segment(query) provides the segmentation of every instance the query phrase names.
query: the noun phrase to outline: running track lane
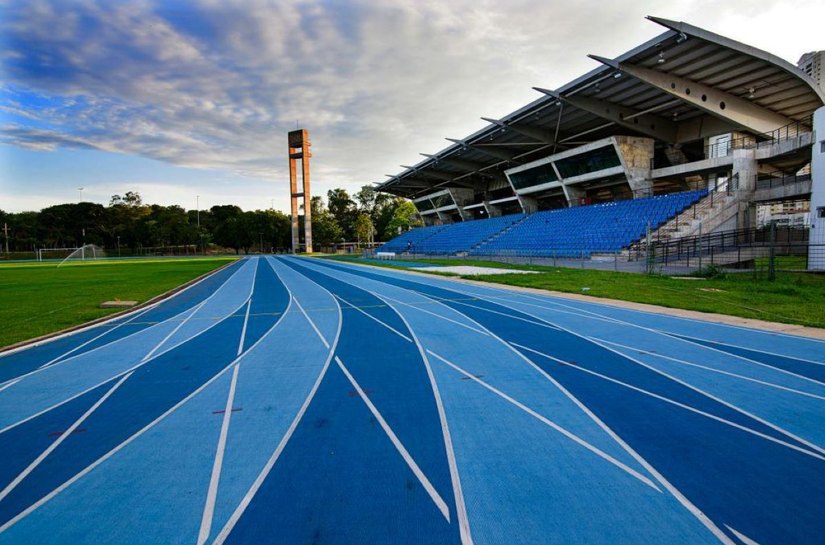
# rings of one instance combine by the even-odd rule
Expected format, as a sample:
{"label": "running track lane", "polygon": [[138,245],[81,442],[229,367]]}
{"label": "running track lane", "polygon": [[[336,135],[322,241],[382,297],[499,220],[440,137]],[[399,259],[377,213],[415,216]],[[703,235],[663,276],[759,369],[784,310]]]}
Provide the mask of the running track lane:
{"label": "running track lane", "polygon": [[[462,293],[458,283],[453,291],[431,285],[424,280],[408,280],[409,276],[373,273],[361,268],[327,263],[322,266],[409,289],[441,302],[470,317],[512,344],[570,391],[645,458],[707,515],[721,526],[730,527],[760,543],[804,543],[812,536],[825,534],[825,520],[809,506],[825,504],[824,460],[804,444],[610,350],[534,317],[480,298]],[[716,417],[710,418],[665,401],[661,397]],[[782,442],[768,441],[765,436]]]}
{"label": "running track lane", "polygon": [[[0,450],[14,452],[15,468],[33,463],[43,450],[43,435],[53,442],[62,441],[17,483],[9,482],[10,472],[4,470],[0,503],[0,525],[8,521],[130,437],[210,379],[240,354],[243,334],[246,346],[252,345],[284,313],[288,300],[288,294],[265,260],[255,260],[259,272],[249,302],[211,328],[123,376],[115,378],[86,394],[22,424],[0,435]],[[256,312],[251,330],[247,327],[250,319],[244,310],[253,306],[258,310],[266,308],[269,312]],[[71,423],[92,409],[76,429],[69,431]],[[97,396],[103,391],[108,392],[106,397]],[[116,382],[117,389],[109,392]]]}
{"label": "running track lane", "polygon": [[[539,543],[557,540],[570,544],[661,542],[778,545],[815,542],[825,533],[819,512],[825,488],[822,436],[814,431],[825,419],[819,380],[824,343],[701,322],[660,318],[652,314],[317,260],[289,258],[249,259],[256,278],[251,299],[236,293],[237,310],[130,373],[119,373],[86,393],[0,433],[0,450],[14,454],[0,473],[0,519],[6,520],[78,474],[77,481],[13,525],[0,528],[0,544],[33,542],[300,543]],[[448,447],[446,422],[454,433]],[[461,531],[465,502],[467,531]],[[783,423],[797,421],[792,434]]]}

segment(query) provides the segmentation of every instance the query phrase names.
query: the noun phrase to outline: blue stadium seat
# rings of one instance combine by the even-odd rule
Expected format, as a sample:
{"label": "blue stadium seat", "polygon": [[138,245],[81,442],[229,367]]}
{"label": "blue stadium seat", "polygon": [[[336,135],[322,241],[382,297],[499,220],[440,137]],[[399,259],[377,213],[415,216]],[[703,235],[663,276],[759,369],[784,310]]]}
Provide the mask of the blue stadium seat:
{"label": "blue stadium seat", "polygon": [[459,253],[482,256],[491,255],[547,256],[566,257],[588,257],[593,253],[618,251],[643,237],[648,226],[655,229],[706,195],[706,190],[679,193],[592,205],[538,212],[529,215],[517,214],[486,219],[416,229],[403,234],[383,245],[379,251],[411,252],[438,255],[453,255]]}

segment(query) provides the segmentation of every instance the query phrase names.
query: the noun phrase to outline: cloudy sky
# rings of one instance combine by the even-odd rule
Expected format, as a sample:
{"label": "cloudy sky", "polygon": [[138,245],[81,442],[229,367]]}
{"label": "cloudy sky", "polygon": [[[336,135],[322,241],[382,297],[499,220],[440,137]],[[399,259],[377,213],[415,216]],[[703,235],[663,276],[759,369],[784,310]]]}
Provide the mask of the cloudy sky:
{"label": "cloudy sky", "polygon": [[270,207],[288,210],[286,133],[298,124],[310,130],[313,144],[313,187],[316,195],[338,186],[354,191],[420,160],[419,152],[432,153],[448,145],[444,137],[462,137],[484,126],[479,116],[499,117],[538,97],[530,86],[556,88],[596,66],[585,54],[616,56],[665,30],[643,18],[649,14],[688,22],[772,52],[794,63],[804,51],[825,48],[822,27],[825,5],[821,0],[786,2],[742,0],[603,1],[599,0],[397,0],[333,1],[243,0],[0,0],[0,210],[19,211],[79,200],[81,186],[83,199],[106,204],[111,195],[137,189],[147,202],[195,207],[197,194],[202,208],[232,202],[246,209]]}

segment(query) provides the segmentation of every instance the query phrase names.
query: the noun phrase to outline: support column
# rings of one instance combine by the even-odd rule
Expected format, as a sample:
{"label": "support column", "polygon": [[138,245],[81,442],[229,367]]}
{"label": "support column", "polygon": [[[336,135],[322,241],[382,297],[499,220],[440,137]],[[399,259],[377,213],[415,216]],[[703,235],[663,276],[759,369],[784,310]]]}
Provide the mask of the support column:
{"label": "support column", "polygon": [[808,270],[825,270],[825,107],[820,107],[814,114],[813,123],[815,136],[811,156],[811,166],[812,186],[810,212],[811,229],[809,235],[808,262]]}
{"label": "support column", "polygon": [[570,185],[566,185],[562,182],[562,188],[566,199],[568,203],[568,207],[575,207],[581,205],[581,199],[586,196],[586,191],[582,189],[575,186]]}
{"label": "support column", "polygon": [[733,149],[733,154],[732,176],[728,183],[733,185],[732,190],[736,191],[737,201],[740,203],[737,218],[737,228],[741,229],[754,228],[756,224],[755,214],[749,212],[749,204],[755,188],[758,169],[758,164],[755,153],[756,149]]}
{"label": "support column", "polygon": [[536,199],[534,198],[519,195],[518,199],[522,207],[524,213],[529,214],[533,213],[538,211],[538,204]]}

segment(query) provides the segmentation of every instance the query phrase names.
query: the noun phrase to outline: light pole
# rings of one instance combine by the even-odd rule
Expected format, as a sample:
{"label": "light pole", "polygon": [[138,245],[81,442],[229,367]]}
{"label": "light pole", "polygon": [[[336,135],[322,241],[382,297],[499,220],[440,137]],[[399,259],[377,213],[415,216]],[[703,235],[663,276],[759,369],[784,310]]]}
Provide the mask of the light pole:
{"label": "light pole", "polygon": [[121,257],[120,240],[120,235],[117,236],[117,241],[118,257]]}
{"label": "light pole", "polygon": [[79,202],[81,202],[83,201],[82,194],[84,187],[80,187],[76,188],[78,189],[80,197]]}
{"label": "light pole", "polygon": [[[202,237],[200,229],[199,212],[199,195],[196,195],[196,208],[197,228],[199,241],[199,245],[203,246],[202,243]],[[202,247],[202,251],[203,253],[203,249]]]}

